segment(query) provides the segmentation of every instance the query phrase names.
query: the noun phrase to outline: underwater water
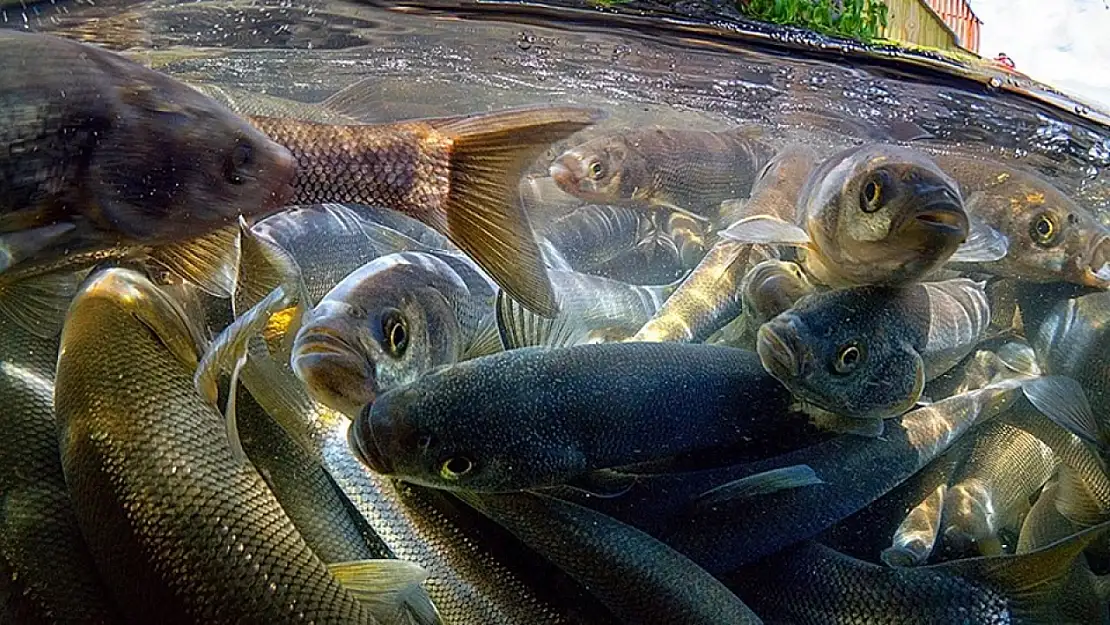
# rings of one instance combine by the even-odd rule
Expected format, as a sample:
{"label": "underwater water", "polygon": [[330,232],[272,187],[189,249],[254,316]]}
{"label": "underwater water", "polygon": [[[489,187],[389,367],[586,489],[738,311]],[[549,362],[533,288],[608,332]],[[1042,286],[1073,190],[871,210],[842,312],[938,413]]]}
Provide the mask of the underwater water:
{"label": "underwater water", "polygon": [[0,623],[1110,623],[1110,359],[1110,115],[1028,80],[929,52],[900,52],[742,21],[729,6],[641,3],[606,10],[573,3],[124,0],[0,6],[0,298],[0,570]]}

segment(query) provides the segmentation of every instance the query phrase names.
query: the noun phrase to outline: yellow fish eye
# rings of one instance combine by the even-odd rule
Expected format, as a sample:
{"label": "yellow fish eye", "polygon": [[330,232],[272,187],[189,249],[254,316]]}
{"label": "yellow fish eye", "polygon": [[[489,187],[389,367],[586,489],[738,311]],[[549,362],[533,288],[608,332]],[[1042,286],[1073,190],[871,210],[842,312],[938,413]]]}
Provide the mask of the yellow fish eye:
{"label": "yellow fish eye", "polygon": [[1030,225],[1030,235],[1034,243],[1042,247],[1049,247],[1055,244],[1059,234],[1059,229],[1053,215],[1048,212],[1042,212],[1033,219]]}
{"label": "yellow fish eye", "polygon": [[403,314],[395,309],[389,309],[382,316],[382,335],[385,341],[385,349],[391,356],[398,358],[404,355],[409,344],[409,335],[407,329],[407,322]]}
{"label": "yellow fish eye", "polygon": [[863,360],[865,355],[862,347],[854,343],[850,343],[841,347],[838,351],[836,360],[834,364],[834,371],[838,374],[847,374],[852,372]]}
{"label": "yellow fish eye", "polygon": [[601,162],[595,159],[591,161],[587,168],[591,179],[595,180],[600,180],[604,175],[605,169]]}
{"label": "yellow fish eye", "polygon": [[883,195],[883,183],[880,175],[874,175],[865,184],[861,190],[860,203],[861,210],[867,213],[872,213],[881,208],[884,200]]}
{"label": "yellow fish eye", "polygon": [[452,481],[456,480],[472,471],[474,467],[474,463],[469,459],[464,456],[453,456],[443,462],[440,469],[440,475],[443,479]]}

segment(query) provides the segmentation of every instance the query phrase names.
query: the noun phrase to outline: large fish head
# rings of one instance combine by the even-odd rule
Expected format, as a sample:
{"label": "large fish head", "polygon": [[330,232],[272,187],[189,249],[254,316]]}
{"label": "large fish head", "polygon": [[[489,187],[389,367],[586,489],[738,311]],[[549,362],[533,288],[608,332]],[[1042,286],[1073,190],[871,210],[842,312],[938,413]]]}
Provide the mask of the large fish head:
{"label": "large fish head", "polygon": [[549,175],[564,192],[590,202],[611,203],[640,199],[649,190],[641,182],[646,166],[634,151],[620,137],[604,137],[586,143],[565,152],[557,158],[549,168]]}
{"label": "large fish head", "polygon": [[1031,183],[1018,185],[1007,193],[1010,210],[1007,232],[1011,246],[1007,254],[1007,262],[1012,263],[1017,276],[1032,281],[1063,280],[1085,286],[1105,289],[1110,287],[1110,232],[1088,212],[1062,193],[1048,186]]}
{"label": "large fish head", "polygon": [[376,472],[438,489],[483,492],[508,492],[520,489],[521,484],[549,484],[563,477],[580,475],[585,462],[580,449],[566,440],[560,428],[535,427],[526,416],[510,409],[519,403],[517,395],[536,393],[535,388],[523,387],[510,378],[500,377],[492,381],[486,364],[492,359],[513,358],[514,351],[476,358],[445,367],[423,376],[412,384],[382,394],[354,420],[348,435],[351,447],[362,462]]}
{"label": "large fish head", "polygon": [[804,298],[794,307],[761,326],[757,336],[757,350],[764,368],[784,385],[800,400],[841,416],[865,419],[895,417],[911,408],[920,397],[924,384],[924,364],[921,357],[898,331],[898,322],[868,306],[864,298],[856,299],[855,288]]}
{"label": "large fish head", "polygon": [[433,368],[456,361],[461,350],[460,330],[450,300],[451,290],[444,286],[442,276],[426,268],[398,261],[395,254],[372,260],[336,285],[306,317],[294,341],[291,363],[296,374],[305,384],[310,394],[320,403],[353,417],[381,393],[411,382]]}
{"label": "large fish head", "polygon": [[114,234],[123,242],[135,244],[167,243],[192,238],[235,223],[239,215],[250,217],[273,213],[291,198],[296,163],[288,150],[273,141],[224,106],[188,86],[158,72],[132,70],[128,67],[129,72],[116,88],[116,114],[100,132],[90,155],[89,170],[92,191],[90,219],[101,229]]}
{"label": "large fish head", "polygon": [[896,146],[871,145],[851,153],[840,166],[830,171],[832,181],[839,181],[835,202],[835,235],[824,246],[837,246],[845,258],[857,263],[877,265],[896,273],[905,263],[921,265],[920,273],[946,260],[969,235],[969,221],[957,183],[941,170],[924,154]]}

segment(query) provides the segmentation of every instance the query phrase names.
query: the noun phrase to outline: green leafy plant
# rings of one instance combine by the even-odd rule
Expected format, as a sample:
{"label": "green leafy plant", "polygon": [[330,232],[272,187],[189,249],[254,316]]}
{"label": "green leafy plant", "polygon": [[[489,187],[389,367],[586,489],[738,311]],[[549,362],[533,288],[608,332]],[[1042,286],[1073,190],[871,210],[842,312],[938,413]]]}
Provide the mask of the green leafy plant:
{"label": "green leafy plant", "polygon": [[888,6],[881,0],[738,0],[739,9],[753,19],[777,24],[797,26],[825,34],[846,37],[866,42],[877,39],[888,23]]}

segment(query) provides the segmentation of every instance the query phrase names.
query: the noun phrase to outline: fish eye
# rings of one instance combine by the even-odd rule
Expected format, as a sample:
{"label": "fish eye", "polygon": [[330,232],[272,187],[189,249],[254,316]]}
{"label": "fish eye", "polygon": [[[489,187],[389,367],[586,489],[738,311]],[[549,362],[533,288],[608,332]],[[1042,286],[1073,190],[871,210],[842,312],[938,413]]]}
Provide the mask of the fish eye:
{"label": "fish eye", "polygon": [[1034,243],[1042,247],[1049,247],[1055,244],[1059,234],[1059,229],[1053,215],[1048,212],[1042,212],[1033,219],[1030,225],[1030,235]]}
{"label": "fish eye", "polygon": [[392,357],[399,358],[404,355],[409,343],[409,338],[406,319],[401,312],[395,309],[389,309],[382,316],[382,336],[384,337],[386,350]]}
{"label": "fish eye", "polygon": [[453,456],[444,461],[441,466],[440,475],[443,479],[454,481],[471,472],[474,467],[474,463],[468,458],[464,456]]}
{"label": "fish eye", "polygon": [[588,167],[588,172],[591,179],[596,181],[601,179],[605,173],[605,169],[603,165],[600,161],[595,159],[591,161]]}
{"label": "fish eye", "polygon": [[853,343],[849,343],[841,347],[838,351],[834,367],[835,373],[843,375],[850,373],[863,361],[865,355],[862,346]]}
{"label": "fish eye", "polygon": [[225,173],[226,178],[230,183],[238,185],[244,183],[244,178],[241,174],[241,170],[249,165],[253,162],[253,146],[245,140],[239,140],[233,148],[228,161]]}
{"label": "fish eye", "polygon": [[872,213],[880,209],[884,202],[884,198],[885,184],[882,172],[878,172],[870,177],[861,189],[860,198],[860,208],[866,213]]}

